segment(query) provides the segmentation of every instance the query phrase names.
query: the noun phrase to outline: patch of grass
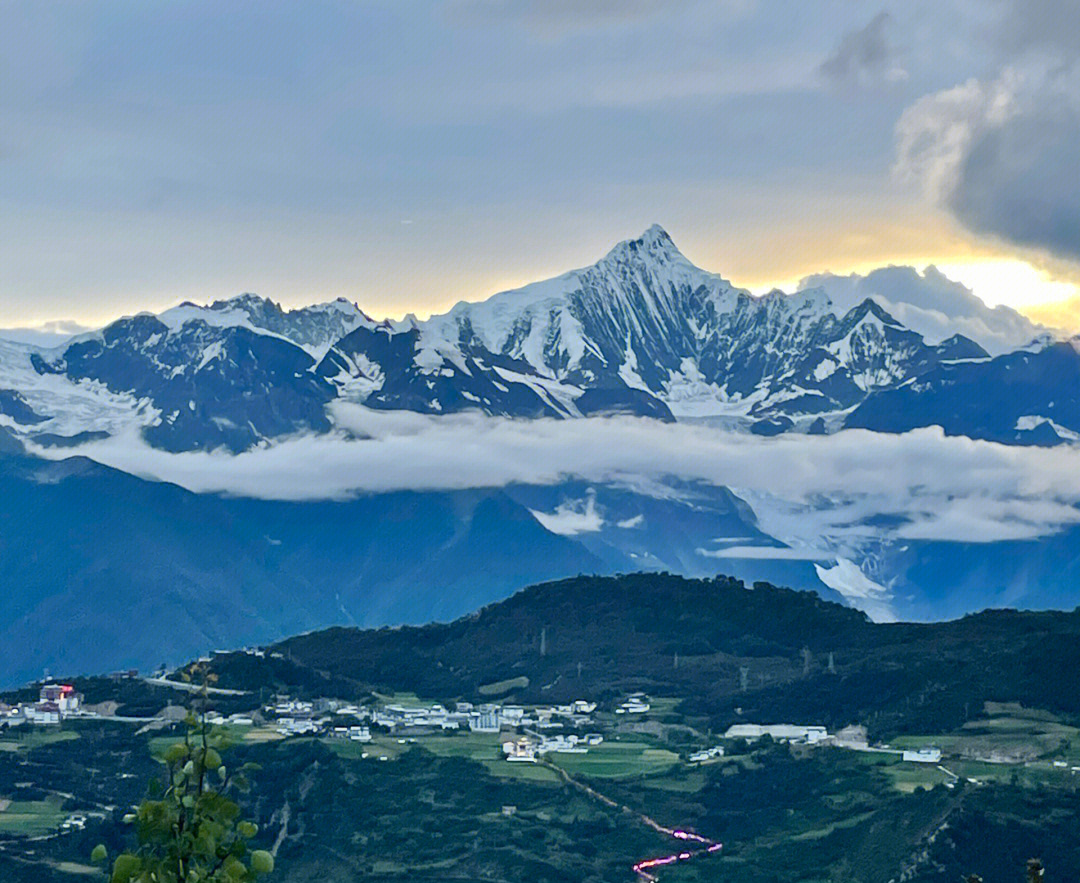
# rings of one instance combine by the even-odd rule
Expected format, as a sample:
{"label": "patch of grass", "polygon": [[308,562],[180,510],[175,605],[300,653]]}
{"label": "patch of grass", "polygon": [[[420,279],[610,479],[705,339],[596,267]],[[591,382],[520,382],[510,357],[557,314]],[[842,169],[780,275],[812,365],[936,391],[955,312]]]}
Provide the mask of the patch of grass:
{"label": "patch of grass", "polygon": [[419,738],[415,746],[441,757],[461,757],[482,763],[489,772],[498,777],[545,783],[558,781],[558,775],[538,764],[505,761],[500,743],[512,737],[508,735],[476,733],[457,736],[436,736]]}
{"label": "patch of grass", "polygon": [[401,744],[397,738],[389,736],[376,736],[369,742],[355,742],[347,739],[323,738],[319,740],[338,756],[348,760],[377,761],[384,756],[389,760],[396,760],[413,747],[412,743]]}
{"label": "patch of grass", "polygon": [[958,732],[933,735],[907,735],[897,737],[893,742],[895,747],[906,749],[935,745],[946,755],[971,759],[1010,759],[1016,761],[1027,761],[1050,757],[1080,764],[1080,729],[1057,722],[1052,715],[1024,709],[1023,714],[1015,713],[966,722]]}
{"label": "patch of grass", "polygon": [[21,836],[36,836],[54,832],[66,815],[60,808],[61,802],[59,798],[50,797],[40,801],[28,801],[12,800],[0,814],[0,833]]}
{"label": "patch of grass", "polygon": [[[224,734],[233,746],[242,743],[258,743],[280,741],[288,738],[276,732],[273,726],[255,727],[251,726],[219,725],[213,728],[215,733]],[[183,735],[153,736],[149,741],[150,752],[156,758],[160,758],[166,749],[170,746],[183,741]]]}
{"label": "patch of grass", "polygon": [[496,761],[483,761],[485,768],[493,775],[503,779],[512,779],[526,782],[542,784],[551,784],[560,782],[558,774],[546,767],[535,763],[509,762],[504,760]]}
{"label": "patch of grass", "polygon": [[884,773],[890,778],[894,788],[903,793],[912,793],[920,789],[930,789],[953,780],[947,774],[932,764],[898,763],[883,768]]}
{"label": "patch of grass", "polygon": [[1028,708],[1017,702],[998,702],[986,701],[984,705],[984,713],[989,717],[993,717],[1006,715],[1028,719],[1056,722],[1060,719],[1051,712],[1040,709]]}
{"label": "patch of grass", "polygon": [[427,707],[431,705],[432,701],[426,700],[419,697],[415,692],[401,691],[402,692],[380,693],[373,694],[384,704],[390,704],[410,706],[420,706]]}
{"label": "patch of grass", "polygon": [[277,733],[271,726],[265,726],[261,727],[251,727],[241,728],[245,731],[241,738],[243,742],[250,743],[258,743],[279,741],[287,737]]}
{"label": "patch of grass", "polygon": [[442,757],[464,757],[475,760],[500,760],[502,757],[501,742],[515,737],[507,735],[504,739],[501,734],[491,733],[465,733],[455,736],[436,736],[420,737],[416,744],[424,749]]}
{"label": "patch of grass", "polygon": [[102,872],[100,868],[89,865],[68,861],[61,861],[55,865],[56,870],[67,874],[87,876],[100,876]]}
{"label": "patch of grass", "polygon": [[504,680],[484,685],[478,687],[478,693],[482,696],[499,696],[510,692],[514,690],[527,689],[530,684],[530,680],[526,675]]}
{"label": "patch of grass", "polygon": [[647,743],[637,742],[610,741],[589,749],[587,754],[549,754],[547,758],[570,773],[603,778],[627,778],[658,775],[669,771],[679,763],[678,755],[667,749],[653,747]]}
{"label": "patch of grass", "polygon": [[649,716],[654,717],[667,717],[675,714],[677,706],[682,702],[682,698],[670,697],[649,698],[650,709]]}
{"label": "patch of grass", "polygon": [[871,811],[857,814],[848,818],[831,823],[821,828],[817,828],[794,835],[791,839],[798,841],[822,839],[838,830],[853,827],[874,817],[875,813]]}
{"label": "patch of grass", "polygon": [[0,740],[0,750],[11,751],[30,751],[40,747],[61,742],[79,739],[78,733],[70,729],[23,726],[17,729],[15,733]]}
{"label": "patch of grass", "polygon": [[672,792],[690,794],[700,791],[706,785],[706,778],[705,773],[700,771],[682,772],[672,770],[670,775],[651,777],[646,787]]}

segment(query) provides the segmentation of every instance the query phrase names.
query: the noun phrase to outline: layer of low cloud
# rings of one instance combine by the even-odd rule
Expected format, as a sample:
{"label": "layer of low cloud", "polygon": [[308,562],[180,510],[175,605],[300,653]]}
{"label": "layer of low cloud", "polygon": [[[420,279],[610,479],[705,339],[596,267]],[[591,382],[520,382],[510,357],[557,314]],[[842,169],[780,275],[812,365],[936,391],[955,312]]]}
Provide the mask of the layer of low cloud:
{"label": "layer of low cloud", "polygon": [[812,548],[756,545],[752,546],[735,546],[719,549],[713,549],[699,548],[695,550],[698,554],[709,558],[728,559],[775,560],[798,561],[821,561],[830,560],[834,557],[831,552]]}
{"label": "layer of low cloud", "polygon": [[46,322],[36,325],[11,328],[0,328],[0,340],[4,340],[36,346],[49,347],[58,346],[72,337],[92,329],[73,321],[58,320]]}
{"label": "layer of low cloud", "polygon": [[604,525],[604,520],[596,505],[595,493],[590,493],[580,500],[568,500],[557,506],[553,513],[547,513],[537,510],[530,510],[535,518],[550,532],[564,536],[574,536],[584,533],[600,532]]}
{"label": "layer of low cloud", "polygon": [[966,286],[949,278],[932,266],[921,272],[910,266],[891,266],[874,270],[867,274],[838,275],[827,273],[806,277],[800,284],[800,289],[823,287],[829,295],[839,313],[845,312],[868,297],[875,300],[904,325],[923,335],[927,342],[935,344],[959,332],[977,342],[994,355],[1026,345],[1047,329],[1006,306],[989,307]]}
{"label": "layer of low cloud", "polygon": [[891,593],[887,588],[872,580],[853,562],[845,558],[839,558],[833,566],[827,567],[818,564],[814,566],[819,578],[823,583],[841,594],[852,604],[868,613],[877,622],[892,621],[896,619],[890,603]]}
{"label": "layer of low cloud", "polygon": [[[870,520],[891,519],[894,537],[982,542],[1039,537],[1080,521],[1080,451],[1065,447],[1045,449],[1006,446],[946,436],[936,427],[897,436],[850,430],[829,437],[787,436],[770,439],[687,424],[668,425],[637,418],[519,421],[466,415],[440,417],[371,411],[355,406],[335,406],[342,434],[292,439],[238,455],[202,452],[173,454],[150,448],[137,436],[110,439],[80,447],[76,452],[134,474],[171,481],[194,491],[294,500],[343,497],[368,492],[495,487],[511,483],[554,484],[573,476],[591,482],[614,482],[646,489],[669,477],[729,487],[752,504],[766,532],[789,542],[813,527],[800,545],[813,548],[822,534],[852,537],[882,533]],[[577,530],[590,528],[587,504],[580,512],[563,512],[559,517]],[[52,452],[48,456],[69,456],[72,451]]]}

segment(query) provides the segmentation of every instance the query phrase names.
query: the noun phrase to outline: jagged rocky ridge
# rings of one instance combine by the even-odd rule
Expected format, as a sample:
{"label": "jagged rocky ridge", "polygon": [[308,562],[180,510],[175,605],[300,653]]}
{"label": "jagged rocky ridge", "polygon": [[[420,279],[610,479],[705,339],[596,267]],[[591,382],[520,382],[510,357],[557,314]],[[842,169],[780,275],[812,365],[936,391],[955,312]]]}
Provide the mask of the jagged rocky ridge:
{"label": "jagged rocky ridge", "polygon": [[[222,448],[239,451],[283,435],[332,429],[327,405],[338,398],[374,408],[441,414],[470,410],[501,416],[566,418],[619,413],[668,420],[698,419],[742,426],[764,435],[787,431],[828,432],[846,425],[892,432],[940,422],[948,431],[1013,443],[1057,443],[1080,431],[1080,417],[1056,388],[1080,370],[1080,359],[1071,343],[991,359],[977,343],[959,334],[932,346],[869,298],[839,316],[823,289],[755,296],[688,262],[663,229],[653,226],[589,267],[475,303],[460,303],[447,313],[425,321],[377,322],[345,300],[289,311],[254,295],[126,318],[50,351],[0,342],[0,424],[49,444],[136,428],[155,446],[175,451]],[[962,396],[970,382],[995,419],[976,419],[950,405],[944,388]],[[1045,391],[1033,400],[1009,394],[987,378],[1005,369]],[[1059,375],[1047,371],[1048,359],[1069,363]]]}

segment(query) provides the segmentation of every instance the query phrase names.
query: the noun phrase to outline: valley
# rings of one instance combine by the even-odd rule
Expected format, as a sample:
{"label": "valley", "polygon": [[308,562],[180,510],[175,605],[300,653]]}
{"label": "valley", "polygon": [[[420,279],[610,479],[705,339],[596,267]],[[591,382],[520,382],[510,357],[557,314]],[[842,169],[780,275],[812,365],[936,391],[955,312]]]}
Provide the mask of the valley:
{"label": "valley", "polygon": [[[838,604],[770,586],[640,575],[610,579],[578,579],[538,586],[449,625],[405,629],[341,630],[298,637],[264,649],[218,653],[184,671],[208,671],[217,679],[204,707],[231,738],[230,763],[259,763],[244,804],[255,819],[285,881],[353,879],[358,874],[377,880],[706,880],[734,872],[747,879],[943,880],[976,870],[988,881],[1007,881],[1035,853],[1066,875],[1080,863],[1069,821],[1080,800],[1080,707],[1068,675],[1080,650],[1076,614],[990,612],[953,623],[877,625]],[[72,680],[91,715],[66,716],[59,724],[7,726],[0,736],[0,863],[6,880],[72,881],[99,839],[115,847],[127,835],[119,816],[144,790],[163,751],[177,738],[176,707],[190,701],[190,691],[129,675]],[[36,689],[4,695],[7,702],[34,702]]]}

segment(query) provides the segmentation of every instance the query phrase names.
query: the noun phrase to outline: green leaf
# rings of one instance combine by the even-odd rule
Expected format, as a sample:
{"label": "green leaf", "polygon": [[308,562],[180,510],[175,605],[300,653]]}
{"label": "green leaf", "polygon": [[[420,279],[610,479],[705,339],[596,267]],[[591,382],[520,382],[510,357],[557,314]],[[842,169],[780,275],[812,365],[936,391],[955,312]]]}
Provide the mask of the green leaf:
{"label": "green leaf", "polygon": [[173,764],[187,756],[188,752],[187,746],[179,742],[171,744],[164,752],[163,758],[168,764]]}
{"label": "green leaf", "polygon": [[105,845],[100,843],[91,851],[91,862],[96,863],[103,863],[107,858],[107,851]]}
{"label": "green leaf", "polygon": [[134,875],[138,873],[142,868],[142,861],[138,856],[128,853],[123,853],[117,857],[113,865],[112,883],[128,883]]}
{"label": "green leaf", "polygon": [[267,874],[272,872],[274,868],[274,858],[268,851],[262,850],[254,850],[251,856],[251,868],[258,874]]}

